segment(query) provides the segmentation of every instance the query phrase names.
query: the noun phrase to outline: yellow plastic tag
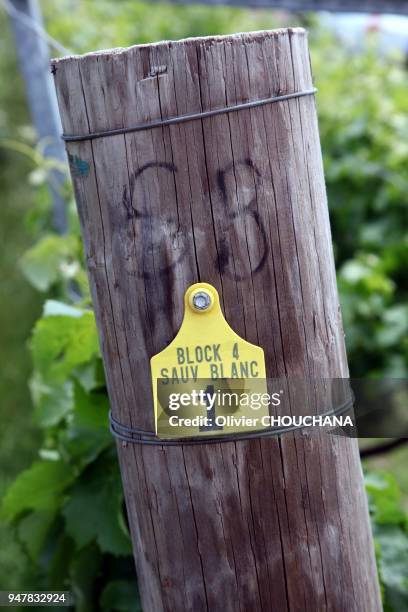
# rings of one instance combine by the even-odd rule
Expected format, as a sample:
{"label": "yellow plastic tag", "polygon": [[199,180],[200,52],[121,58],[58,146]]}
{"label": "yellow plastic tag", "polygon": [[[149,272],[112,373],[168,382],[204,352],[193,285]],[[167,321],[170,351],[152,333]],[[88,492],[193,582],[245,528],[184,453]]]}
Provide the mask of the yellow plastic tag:
{"label": "yellow plastic tag", "polygon": [[258,397],[267,391],[264,354],[263,349],[240,338],[229,326],[222,313],[217,290],[206,282],[190,286],[185,295],[185,310],[182,325],[176,337],[163,351],[151,358],[156,434],[163,438],[179,438],[226,434],[263,428],[256,425],[262,417],[269,414],[268,408],[257,402],[251,402],[250,397]]}

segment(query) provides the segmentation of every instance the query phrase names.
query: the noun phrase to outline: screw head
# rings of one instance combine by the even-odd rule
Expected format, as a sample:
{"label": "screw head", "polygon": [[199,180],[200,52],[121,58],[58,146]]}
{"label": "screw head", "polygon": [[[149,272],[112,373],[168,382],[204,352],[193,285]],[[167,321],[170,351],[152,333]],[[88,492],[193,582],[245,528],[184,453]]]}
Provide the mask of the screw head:
{"label": "screw head", "polygon": [[211,297],[207,292],[200,290],[193,294],[192,299],[192,303],[195,309],[199,311],[203,311],[208,309],[212,305],[212,301]]}

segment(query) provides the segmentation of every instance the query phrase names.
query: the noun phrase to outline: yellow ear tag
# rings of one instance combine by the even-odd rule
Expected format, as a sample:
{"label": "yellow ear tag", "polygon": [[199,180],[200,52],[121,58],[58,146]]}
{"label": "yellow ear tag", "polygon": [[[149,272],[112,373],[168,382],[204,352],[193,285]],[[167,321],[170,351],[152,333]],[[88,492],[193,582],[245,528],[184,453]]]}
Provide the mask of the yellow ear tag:
{"label": "yellow ear tag", "polygon": [[163,351],[151,358],[151,368],[153,388],[156,434],[162,438],[182,438],[221,435],[237,432],[262,429],[261,419],[269,415],[269,409],[260,402],[260,395],[267,392],[264,354],[263,349],[240,338],[229,326],[222,313],[217,290],[207,283],[198,283],[191,286],[185,294],[185,310],[182,325],[176,337]]}

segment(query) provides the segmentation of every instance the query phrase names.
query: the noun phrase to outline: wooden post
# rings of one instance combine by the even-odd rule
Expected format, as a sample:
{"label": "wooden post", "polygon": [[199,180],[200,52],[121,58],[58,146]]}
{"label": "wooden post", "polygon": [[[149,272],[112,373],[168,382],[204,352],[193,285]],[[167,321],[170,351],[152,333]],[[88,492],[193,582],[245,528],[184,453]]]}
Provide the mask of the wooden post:
{"label": "wooden post", "polygon": [[[71,143],[68,147],[113,415],[123,424],[148,430],[154,428],[149,358],[163,349],[181,326],[184,292],[189,285],[200,280],[213,284],[220,293],[226,318],[239,335],[264,348],[268,377],[348,377],[336,283],[314,98],[310,96],[160,128]],[[118,443],[118,451],[144,612],[359,611],[381,611],[371,532],[356,440],[328,435],[289,434],[276,438],[194,446],[160,447]],[[301,29],[281,30],[144,45],[52,61],[65,134],[87,134],[312,88],[306,33]]]}

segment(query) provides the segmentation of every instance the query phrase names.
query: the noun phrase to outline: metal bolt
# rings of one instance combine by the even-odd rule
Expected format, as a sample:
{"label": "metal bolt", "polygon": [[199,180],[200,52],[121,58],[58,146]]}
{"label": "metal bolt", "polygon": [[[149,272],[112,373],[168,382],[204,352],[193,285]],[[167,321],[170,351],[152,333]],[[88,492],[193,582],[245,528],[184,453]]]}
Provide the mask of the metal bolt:
{"label": "metal bolt", "polygon": [[211,304],[211,298],[209,294],[207,292],[203,291],[199,291],[193,295],[192,300],[195,309],[202,311],[208,309]]}

